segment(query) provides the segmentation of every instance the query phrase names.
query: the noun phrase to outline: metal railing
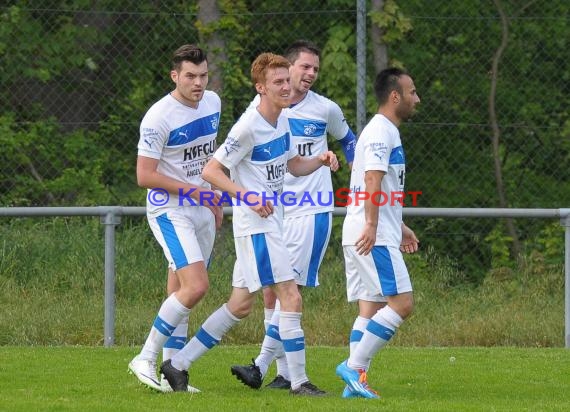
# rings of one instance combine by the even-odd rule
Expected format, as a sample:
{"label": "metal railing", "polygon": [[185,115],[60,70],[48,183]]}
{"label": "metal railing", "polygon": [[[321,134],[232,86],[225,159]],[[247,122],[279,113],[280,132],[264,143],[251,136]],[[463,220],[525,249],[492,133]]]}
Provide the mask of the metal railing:
{"label": "metal railing", "polygon": [[[99,206],[95,207],[9,207],[0,208],[0,217],[35,217],[58,216],[99,216],[101,222],[105,227],[105,246],[104,269],[105,273],[104,300],[104,347],[111,347],[114,343],[115,311],[115,228],[121,221],[121,216],[146,216],[146,207]],[[570,348],[570,208],[557,209],[459,208],[404,208],[404,216],[417,217],[483,218],[527,218],[560,219],[561,225],[565,227],[565,257],[564,261],[565,273],[565,348]],[[345,208],[337,207],[333,214],[337,216],[344,216],[346,212]],[[224,215],[230,215],[232,211],[231,207],[224,207]]]}

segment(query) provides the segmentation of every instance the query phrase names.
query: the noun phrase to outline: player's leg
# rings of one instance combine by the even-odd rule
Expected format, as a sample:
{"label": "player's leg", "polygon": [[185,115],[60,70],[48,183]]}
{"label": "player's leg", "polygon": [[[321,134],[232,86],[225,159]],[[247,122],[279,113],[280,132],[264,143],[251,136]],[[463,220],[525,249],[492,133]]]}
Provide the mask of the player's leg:
{"label": "player's leg", "polygon": [[[330,212],[307,215],[284,218],[284,228],[283,237],[291,258],[293,269],[297,275],[295,280],[299,287],[315,287],[319,285],[319,270],[329,242],[332,226],[332,215]],[[276,364],[277,374],[273,381],[269,383],[266,387],[280,389],[289,389],[291,385],[287,361],[283,348],[281,344],[269,349],[274,353]],[[275,322],[271,323],[276,326]]]}
{"label": "player's leg", "polygon": [[188,370],[193,363],[218,344],[224,335],[242,319],[249,314],[253,305],[255,295],[251,293],[245,288],[234,288],[228,302],[224,304],[208,317],[196,333],[184,347],[181,351],[176,354],[172,359],[163,363],[161,367],[161,371],[166,377],[175,391],[185,391],[188,384]]}
{"label": "player's leg", "polygon": [[162,247],[166,257],[177,276],[180,288],[162,303],[149,334],[141,351],[129,364],[129,370],[136,375],[141,382],[152,388],[157,390],[161,389],[156,372],[156,362],[158,354],[183,319],[188,319],[190,310],[204,295],[208,288],[208,279],[201,247],[197,237],[194,222],[181,214],[176,212],[169,212],[154,218],[149,218],[149,224],[157,240]]}
{"label": "player's leg", "polygon": [[[337,366],[337,374],[342,377],[353,392],[365,397],[376,397],[374,392],[368,386],[366,379],[366,372],[373,356],[389,342],[402,322],[411,312],[413,305],[411,286],[408,273],[402,256],[398,249],[380,246],[375,246],[371,254],[366,256],[358,255],[353,246],[346,246],[344,255],[354,264],[360,275],[361,288],[359,305],[361,314],[368,316],[377,310],[371,317],[359,342],[351,353],[349,359]],[[386,297],[389,303],[377,311],[379,304],[375,296]]]}

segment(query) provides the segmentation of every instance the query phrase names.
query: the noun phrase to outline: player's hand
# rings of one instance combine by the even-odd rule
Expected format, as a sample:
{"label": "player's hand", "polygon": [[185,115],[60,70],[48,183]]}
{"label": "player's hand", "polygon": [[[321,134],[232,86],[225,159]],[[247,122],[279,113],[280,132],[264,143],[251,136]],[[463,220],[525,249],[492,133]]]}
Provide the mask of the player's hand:
{"label": "player's hand", "polygon": [[418,251],[419,245],[419,241],[416,236],[414,232],[408,227],[402,223],[402,239],[400,247],[400,251],[404,253],[414,253]]}
{"label": "player's hand", "polygon": [[274,213],[274,208],[272,202],[263,198],[259,196],[249,196],[247,199],[251,209],[262,218],[266,218]]}
{"label": "player's hand", "polygon": [[357,241],[355,245],[357,253],[365,256],[369,254],[372,250],[375,244],[376,240],[376,227],[366,223],[365,227]]}
{"label": "player's hand", "polygon": [[214,206],[215,225],[217,230],[219,230],[221,228],[223,221],[223,207],[221,206],[216,206],[215,208]]}
{"label": "player's hand", "polygon": [[319,155],[319,158],[324,166],[328,166],[332,171],[337,171],[339,167],[339,163],[337,158],[333,151],[328,151]]}

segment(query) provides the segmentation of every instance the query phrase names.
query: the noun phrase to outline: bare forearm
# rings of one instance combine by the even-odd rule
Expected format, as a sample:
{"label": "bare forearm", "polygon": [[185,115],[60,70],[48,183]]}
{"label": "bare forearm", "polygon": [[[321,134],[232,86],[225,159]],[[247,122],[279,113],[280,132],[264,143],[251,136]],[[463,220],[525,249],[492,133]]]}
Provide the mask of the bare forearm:
{"label": "bare forearm", "polygon": [[309,158],[299,156],[292,159],[288,162],[288,171],[295,177],[308,175],[312,173],[323,165],[321,159],[317,157]]}

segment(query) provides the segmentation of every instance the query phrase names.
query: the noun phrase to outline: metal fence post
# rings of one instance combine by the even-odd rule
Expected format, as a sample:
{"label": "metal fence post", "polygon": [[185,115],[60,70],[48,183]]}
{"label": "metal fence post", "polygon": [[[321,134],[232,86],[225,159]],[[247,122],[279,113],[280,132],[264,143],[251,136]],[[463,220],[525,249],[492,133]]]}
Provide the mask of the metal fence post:
{"label": "metal fence post", "polygon": [[107,212],[101,216],[101,222],[105,227],[105,260],[104,264],[105,268],[104,305],[104,346],[107,347],[114,345],[115,304],[115,226],[120,224],[121,219],[120,214],[120,207],[113,207],[111,208],[105,208]]}
{"label": "metal fence post", "polygon": [[366,0],[357,0],[356,5],[357,9],[356,34],[356,48],[357,46],[356,55],[357,76],[356,83],[356,132],[358,136],[366,124],[366,48],[367,26],[366,16],[367,8],[366,10],[367,4]]}
{"label": "metal fence post", "polygon": [[565,348],[570,348],[570,209],[560,209],[561,221],[561,225],[565,227],[565,265],[564,263],[565,271]]}

